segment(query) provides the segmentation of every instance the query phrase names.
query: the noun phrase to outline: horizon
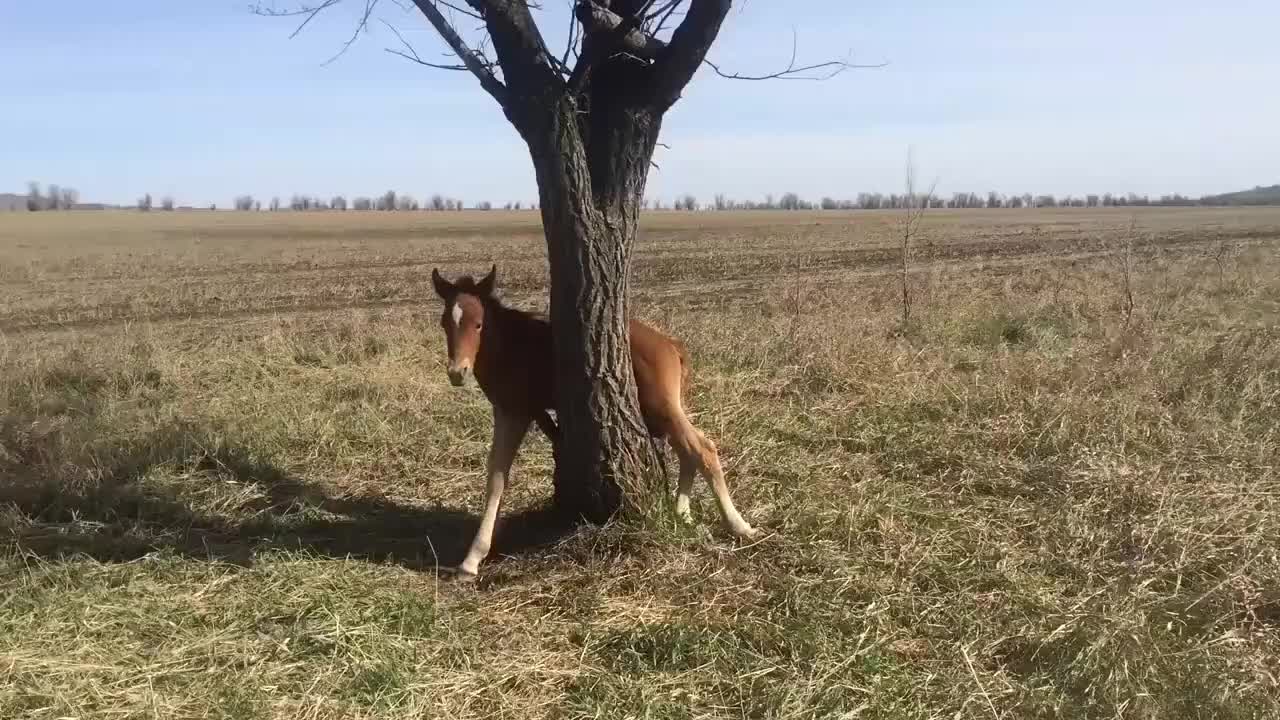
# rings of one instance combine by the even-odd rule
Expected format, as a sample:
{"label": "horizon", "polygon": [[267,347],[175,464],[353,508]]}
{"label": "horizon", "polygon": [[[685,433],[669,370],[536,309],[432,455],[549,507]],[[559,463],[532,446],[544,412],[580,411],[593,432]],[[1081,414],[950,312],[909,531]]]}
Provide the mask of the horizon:
{"label": "horizon", "polygon": [[[919,180],[945,198],[957,192],[1075,196],[1101,193],[1202,197],[1274,184],[1280,161],[1280,139],[1271,127],[1280,115],[1280,98],[1256,90],[1280,72],[1280,53],[1271,49],[1266,30],[1280,20],[1280,7],[1244,0],[1230,16],[1187,2],[1138,2],[1122,9],[1094,0],[1073,7],[1070,17],[1005,1],[960,10],[922,1],[907,7],[856,7],[825,0],[786,7],[750,2],[733,10],[711,55],[729,71],[765,72],[785,66],[796,34],[800,64],[848,56],[858,63],[890,63],[884,68],[851,70],[824,82],[746,82],[721,79],[703,70],[667,117],[646,194],[667,204],[688,193],[705,203],[718,193],[741,202],[793,192],[808,200],[853,198],[860,192],[901,193],[908,147],[914,147]],[[1,118],[0,191],[25,195],[28,181],[76,188],[83,202],[130,205],[145,193],[190,207],[229,207],[237,195],[252,194],[265,205],[272,196],[375,197],[389,189],[421,199],[436,193],[497,206],[537,199],[528,153],[497,107],[468,74],[425,69],[383,51],[396,41],[378,22],[337,61],[323,65],[351,35],[354,4],[333,7],[290,41],[297,20],[253,16],[241,1],[181,7],[145,0],[114,8],[72,0],[56,16],[24,3],[9,13],[13,41],[0,49],[0,63],[39,71],[18,73],[5,88],[17,111]],[[421,18],[387,3],[380,16],[395,23],[423,56],[442,52],[443,45]],[[550,44],[562,40],[559,7],[537,16]]]}
{"label": "horizon", "polygon": [[[329,211],[346,212],[453,212],[462,211],[513,212],[539,210],[539,204],[520,201],[496,202],[482,199],[472,202],[441,196],[444,201],[461,204],[440,208],[427,206],[431,198],[397,194],[397,198],[412,198],[416,204],[411,207],[353,207],[361,201],[378,202],[379,195],[316,197],[297,195],[293,196],[249,197],[255,206],[239,207],[234,197],[231,203],[183,204],[172,198],[156,197],[148,194],[132,203],[107,203],[79,196],[72,207],[42,208],[43,211],[88,210],[140,210],[145,197],[153,204],[146,210],[157,212],[180,211],[301,212]],[[1155,197],[1133,193],[1090,193],[1058,196],[1051,193],[995,193],[1001,204],[989,206],[990,193],[961,192],[946,197],[938,193],[916,192],[914,197],[928,202],[931,209],[1010,209],[1184,206],[1212,205],[1206,201],[1258,191],[1280,190],[1280,184],[1260,185],[1229,192],[1195,196],[1173,193]],[[678,211],[701,210],[732,211],[860,211],[902,209],[900,205],[886,203],[908,197],[905,193],[864,192],[846,197],[828,195],[812,198],[792,193],[768,193],[762,198],[736,198],[718,195],[709,200],[688,194],[670,200],[645,197],[641,204],[641,211]],[[49,189],[76,190],[53,183],[39,188],[42,200],[49,200]],[[31,194],[0,190],[0,198],[28,199]],[[958,196],[975,199],[980,204],[947,205]],[[858,204],[864,196],[886,204],[866,206]],[[688,198],[698,201],[693,207],[680,207],[679,202]],[[313,205],[296,207],[291,204],[299,200],[311,200]],[[786,195],[792,195],[799,206],[787,206]],[[1054,204],[1044,206],[1036,204],[1048,197]],[[281,201],[278,208],[272,209],[269,204],[272,199]],[[1274,201],[1236,205],[1275,205]],[[173,200],[172,207],[161,206],[165,199]],[[1023,205],[1010,205],[1015,199],[1023,201]],[[329,205],[340,198],[343,206]],[[717,201],[727,201],[727,206],[716,206]],[[828,201],[838,204],[830,207],[823,205]]]}

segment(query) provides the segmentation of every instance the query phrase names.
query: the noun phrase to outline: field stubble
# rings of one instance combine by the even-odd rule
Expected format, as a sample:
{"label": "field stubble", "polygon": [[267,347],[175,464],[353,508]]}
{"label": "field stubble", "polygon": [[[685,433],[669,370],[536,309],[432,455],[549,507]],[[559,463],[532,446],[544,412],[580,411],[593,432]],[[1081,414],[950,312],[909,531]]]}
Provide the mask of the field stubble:
{"label": "field stubble", "polygon": [[[496,260],[507,297],[536,308],[545,296],[543,251],[532,214],[67,214],[0,219],[0,716],[17,718],[826,717],[1264,718],[1280,714],[1280,326],[1280,210],[1149,210],[1138,214],[1077,211],[928,214],[912,285],[917,301],[910,327],[900,327],[893,214],[663,214],[648,219],[636,264],[636,310],[687,342],[695,360],[691,406],[698,422],[720,445],[737,506],[772,536],[742,548],[720,535],[708,493],[696,493],[697,526],[605,527],[558,535],[538,513],[550,490],[548,446],[532,434],[519,460],[495,551],[475,588],[439,583],[432,567],[457,561],[475,528],[490,421],[481,395],[448,387],[428,272],[479,271]],[[1125,273],[1135,304],[1126,321]]]}

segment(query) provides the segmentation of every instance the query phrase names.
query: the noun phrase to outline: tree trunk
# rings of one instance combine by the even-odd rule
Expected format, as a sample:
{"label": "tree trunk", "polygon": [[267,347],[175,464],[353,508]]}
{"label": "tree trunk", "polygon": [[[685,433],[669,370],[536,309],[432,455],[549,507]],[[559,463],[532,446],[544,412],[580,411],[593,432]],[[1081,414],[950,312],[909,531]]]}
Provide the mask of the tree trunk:
{"label": "tree trunk", "polygon": [[618,102],[602,103],[593,97],[589,113],[571,96],[561,96],[554,111],[539,133],[526,135],[535,166],[551,274],[551,313],[556,361],[557,413],[561,437],[556,449],[555,502],[560,509],[593,522],[603,522],[620,510],[644,515],[654,508],[665,490],[656,471],[658,462],[640,413],[629,344],[628,285],[640,203],[658,130],[659,115]]}

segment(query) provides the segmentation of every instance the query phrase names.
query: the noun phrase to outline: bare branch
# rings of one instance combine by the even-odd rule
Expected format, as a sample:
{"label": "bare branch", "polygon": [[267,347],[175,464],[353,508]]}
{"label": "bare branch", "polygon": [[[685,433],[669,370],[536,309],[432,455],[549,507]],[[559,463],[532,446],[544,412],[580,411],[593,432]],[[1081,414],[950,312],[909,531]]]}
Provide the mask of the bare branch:
{"label": "bare branch", "polygon": [[421,65],[437,69],[456,71],[466,71],[468,68],[464,65],[455,64],[451,65],[432,63],[424,60],[418,55],[416,51],[410,44],[394,26],[382,19],[383,24],[396,35],[404,47],[404,51],[391,48],[384,48],[385,52],[402,57]]}
{"label": "bare branch", "polygon": [[672,0],[663,7],[656,9],[650,16],[645,19],[648,21],[658,17],[657,24],[651,27],[650,34],[655,36],[662,31],[669,19],[680,6],[682,0]]}
{"label": "bare branch", "polygon": [[[334,62],[345,54],[356,41],[361,33],[367,28],[370,17],[380,0],[366,0],[365,9],[357,25],[352,34],[344,44],[341,50],[322,64],[322,66],[326,66]],[[330,4],[334,4],[337,0],[325,0]]]}
{"label": "bare branch", "polygon": [[342,1],[343,0],[324,0],[317,6],[302,6],[293,10],[282,10],[264,7],[260,4],[250,6],[250,12],[265,17],[288,17],[305,16],[302,21],[289,36],[289,39],[293,39],[322,11]]}
{"label": "bare branch", "polygon": [[483,62],[465,43],[450,23],[441,13],[433,0],[414,0],[415,4],[463,63],[466,68],[478,79],[482,87],[501,105],[505,105],[507,97],[507,87],[496,78],[490,64]]}
{"label": "bare branch", "polygon": [[469,71],[465,65],[450,65],[433,63],[423,60],[419,57],[393,48],[384,48],[384,52],[401,57],[423,66],[435,69],[454,71]]}
{"label": "bare branch", "polygon": [[568,36],[564,52],[560,62],[561,68],[567,68],[571,52],[575,49],[578,38],[578,23],[573,10],[573,0],[569,0],[570,4]]}
{"label": "bare branch", "polygon": [[435,0],[438,4],[443,5],[459,13],[483,22],[484,19],[482,15],[469,9],[460,7],[445,0]]}
{"label": "bare branch", "polygon": [[[887,63],[864,65],[840,60],[830,61],[801,66],[796,66],[797,50],[797,37],[793,28],[793,41],[790,59],[786,68],[776,72],[760,75],[745,75],[738,73],[726,73],[715,63],[708,59],[702,60],[718,75],[723,78],[737,80],[753,80],[751,81],[778,79],[785,80],[804,80],[819,81],[829,79],[849,69],[864,69],[885,67]],[[823,71],[816,75],[805,74],[815,71]]]}

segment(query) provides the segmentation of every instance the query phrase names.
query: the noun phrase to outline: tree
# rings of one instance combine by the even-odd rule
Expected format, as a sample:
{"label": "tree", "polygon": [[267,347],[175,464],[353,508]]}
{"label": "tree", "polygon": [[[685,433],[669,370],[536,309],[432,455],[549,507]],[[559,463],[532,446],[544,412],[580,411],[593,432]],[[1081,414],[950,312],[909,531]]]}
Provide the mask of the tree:
{"label": "tree", "polygon": [[904,210],[901,226],[901,268],[900,279],[901,283],[902,327],[904,332],[910,327],[911,313],[914,306],[914,295],[912,291],[910,280],[911,267],[914,260],[915,242],[921,220],[926,209],[930,208],[934,193],[933,187],[922,196],[916,192],[916,169],[912,151],[909,147],[906,168],[906,192],[901,199],[901,206]]}
{"label": "tree", "polygon": [[271,199],[270,204],[270,211],[274,212],[279,210],[280,206],[280,200],[278,196]]}
{"label": "tree", "polygon": [[253,196],[249,195],[240,195],[235,198],[233,204],[236,211],[249,211],[254,209],[255,203]]}
{"label": "tree", "polygon": [[330,207],[335,210],[344,211],[347,209],[347,201],[344,195],[338,195],[333,197],[330,203]]}
{"label": "tree", "polygon": [[151,210],[153,203],[151,194],[147,192],[138,202],[138,209],[141,211],[146,212]]}
{"label": "tree", "polygon": [[170,196],[166,196],[162,198],[161,206],[162,210],[167,211],[173,211],[175,206],[175,200]]}
{"label": "tree", "polygon": [[28,211],[36,212],[44,209],[44,201],[41,192],[39,183],[33,181],[29,183],[28,187],[27,206]]}
{"label": "tree", "polygon": [[[838,61],[797,68],[794,62],[781,72],[759,77],[723,72],[706,57],[730,8],[732,0],[649,0],[577,1],[565,52],[551,52],[534,18],[535,3],[500,0],[466,0],[465,4],[412,0],[458,59],[452,65],[424,60],[408,43],[393,52],[425,66],[470,72],[495,102],[526,144],[533,165],[550,269],[550,307],[556,362],[558,440],[556,444],[555,500],[562,509],[600,521],[624,507],[647,514],[664,495],[655,456],[640,415],[628,343],[629,275],[640,205],[664,117],[703,64],[724,77],[748,79],[838,72],[852,66]],[[465,41],[441,7],[475,19],[484,32],[478,41]],[[301,16],[303,25],[338,0],[328,0],[286,12],[259,7],[260,14]],[[352,42],[369,20],[369,0]],[[665,23],[675,16],[679,23],[661,40]]]}
{"label": "tree", "polygon": [[60,209],[67,209],[62,206],[62,195],[60,186],[56,184],[50,184],[47,189],[46,197],[45,208],[49,210],[56,211]]}

